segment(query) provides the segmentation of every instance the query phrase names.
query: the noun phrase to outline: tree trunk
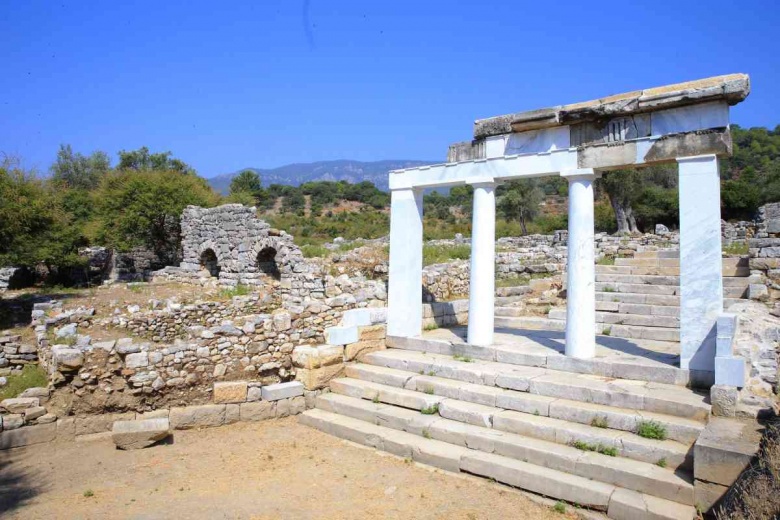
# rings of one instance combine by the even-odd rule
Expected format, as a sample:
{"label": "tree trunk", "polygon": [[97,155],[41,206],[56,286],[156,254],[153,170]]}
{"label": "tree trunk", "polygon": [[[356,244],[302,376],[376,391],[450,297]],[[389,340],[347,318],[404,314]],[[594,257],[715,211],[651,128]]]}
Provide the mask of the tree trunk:
{"label": "tree trunk", "polygon": [[617,226],[617,234],[631,234],[631,229],[629,223],[626,207],[616,198],[610,197],[610,201],[615,214]]}
{"label": "tree trunk", "polygon": [[630,233],[634,234],[638,234],[639,232],[636,222],[636,220],[633,214],[633,209],[630,204],[626,204],[625,211],[627,217]]}
{"label": "tree trunk", "polygon": [[525,236],[528,234],[526,225],[525,218],[521,216],[520,220],[522,231],[523,236]]}

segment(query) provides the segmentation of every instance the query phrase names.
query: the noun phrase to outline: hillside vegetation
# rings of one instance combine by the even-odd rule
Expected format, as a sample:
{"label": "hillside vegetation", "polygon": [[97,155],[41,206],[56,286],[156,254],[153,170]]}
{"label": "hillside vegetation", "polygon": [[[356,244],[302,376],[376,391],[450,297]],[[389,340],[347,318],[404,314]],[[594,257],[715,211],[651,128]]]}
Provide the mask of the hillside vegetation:
{"label": "hillside vegetation", "polygon": [[[368,181],[354,183],[325,181],[303,182],[299,187],[267,182],[251,169],[232,177],[228,196],[219,195],[187,164],[169,152],[153,153],[146,148],[118,152],[118,163],[113,167],[108,155],[99,151],[86,156],[62,145],[46,179],[36,172],[23,169],[19,160],[6,156],[0,163],[0,266],[46,266],[50,274],[82,264],[78,248],[94,244],[125,250],[139,247],[153,250],[160,258],[174,262],[180,241],[179,219],[183,209],[190,204],[208,207],[231,201],[256,206],[259,214],[274,226],[292,233],[300,245],[317,246],[336,237],[374,239],[389,232],[389,194]],[[596,225],[597,231],[652,231],[657,222],[673,228],[678,225],[677,174],[674,165],[634,171],[606,173],[597,183]],[[780,129],[733,127],[734,156],[721,162],[722,215],[728,219],[750,219],[761,204],[780,200]],[[565,206],[567,183],[559,177],[511,181],[497,188],[497,236],[516,236],[528,233],[547,233],[568,227]],[[467,186],[455,186],[446,193],[430,192],[424,196],[424,234],[426,239],[451,238],[457,233],[470,234],[472,189]]]}

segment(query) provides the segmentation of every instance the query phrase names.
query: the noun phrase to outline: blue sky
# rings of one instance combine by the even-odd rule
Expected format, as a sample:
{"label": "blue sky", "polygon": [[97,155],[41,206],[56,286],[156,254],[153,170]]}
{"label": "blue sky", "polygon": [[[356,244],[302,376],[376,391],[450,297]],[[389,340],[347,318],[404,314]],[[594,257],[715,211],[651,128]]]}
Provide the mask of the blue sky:
{"label": "blue sky", "polygon": [[591,99],[609,94],[732,72],[750,73],[754,90],[748,100],[732,110],[732,121],[743,126],[775,126],[780,123],[780,62],[777,45],[780,11],[777,1],[734,0],[629,2],[625,1],[491,2],[301,0],[105,2],[20,1],[0,0],[0,151],[20,156],[26,166],[47,171],[61,142],[83,153],[104,149],[115,159],[117,150],[147,146],[154,151],[169,150],[208,177],[249,166],[272,167],[288,163],[346,158],[359,160],[398,159],[443,160],[449,143],[470,138],[473,119],[511,112]]}

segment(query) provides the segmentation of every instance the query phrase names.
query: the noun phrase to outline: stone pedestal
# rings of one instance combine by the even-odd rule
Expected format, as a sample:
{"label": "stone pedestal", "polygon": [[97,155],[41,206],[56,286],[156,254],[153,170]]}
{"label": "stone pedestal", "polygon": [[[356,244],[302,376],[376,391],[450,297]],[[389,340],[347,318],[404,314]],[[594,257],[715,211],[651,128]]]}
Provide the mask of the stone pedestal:
{"label": "stone pedestal", "polygon": [[492,178],[472,183],[474,187],[470,274],[468,331],[467,340],[470,344],[484,346],[493,344],[495,292],[495,185]]}
{"label": "stone pedestal", "polygon": [[422,273],[423,211],[422,191],[414,189],[392,190],[391,197],[390,245],[388,289],[388,335],[407,337],[419,336],[422,331]]}
{"label": "stone pedestal", "polygon": [[567,307],[565,354],[571,357],[585,359],[592,358],[595,354],[595,282],[594,249],[594,203],[593,182],[597,176],[592,169],[579,169],[560,173],[569,181],[568,208]]}
{"label": "stone pedestal", "polygon": [[716,349],[716,320],[723,311],[720,205],[720,181],[716,155],[704,155],[693,157],[679,158],[680,252],[680,294],[681,368],[691,370],[692,379],[713,379],[702,373],[713,374]]}

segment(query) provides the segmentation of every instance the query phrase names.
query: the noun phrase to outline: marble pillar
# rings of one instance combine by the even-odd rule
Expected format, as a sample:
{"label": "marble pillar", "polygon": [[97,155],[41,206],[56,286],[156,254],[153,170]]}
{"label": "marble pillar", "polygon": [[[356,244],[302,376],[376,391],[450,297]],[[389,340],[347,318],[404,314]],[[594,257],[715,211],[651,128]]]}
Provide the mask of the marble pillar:
{"label": "marble pillar", "polygon": [[713,154],[693,157],[679,158],[680,261],[680,318],[681,368],[690,370],[693,380],[711,379],[714,368],[716,340],[716,322],[723,309],[720,196],[720,182],[717,157]]}
{"label": "marble pillar", "polygon": [[495,186],[493,178],[470,183],[474,186],[470,267],[469,312],[467,340],[469,344],[484,346],[492,344],[494,331],[495,293]]}
{"label": "marble pillar", "polygon": [[413,337],[421,335],[422,329],[422,271],[423,261],[422,257],[423,237],[423,197],[421,189],[400,189],[391,191],[390,242],[388,290],[388,303],[387,334],[392,336]]}
{"label": "marble pillar", "polygon": [[565,352],[567,356],[584,359],[592,358],[595,354],[595,302],[594,199],[593,182],[597,176],[592,169],[577,169],[560,173],[569,181],[568,206],[567,310]]}

